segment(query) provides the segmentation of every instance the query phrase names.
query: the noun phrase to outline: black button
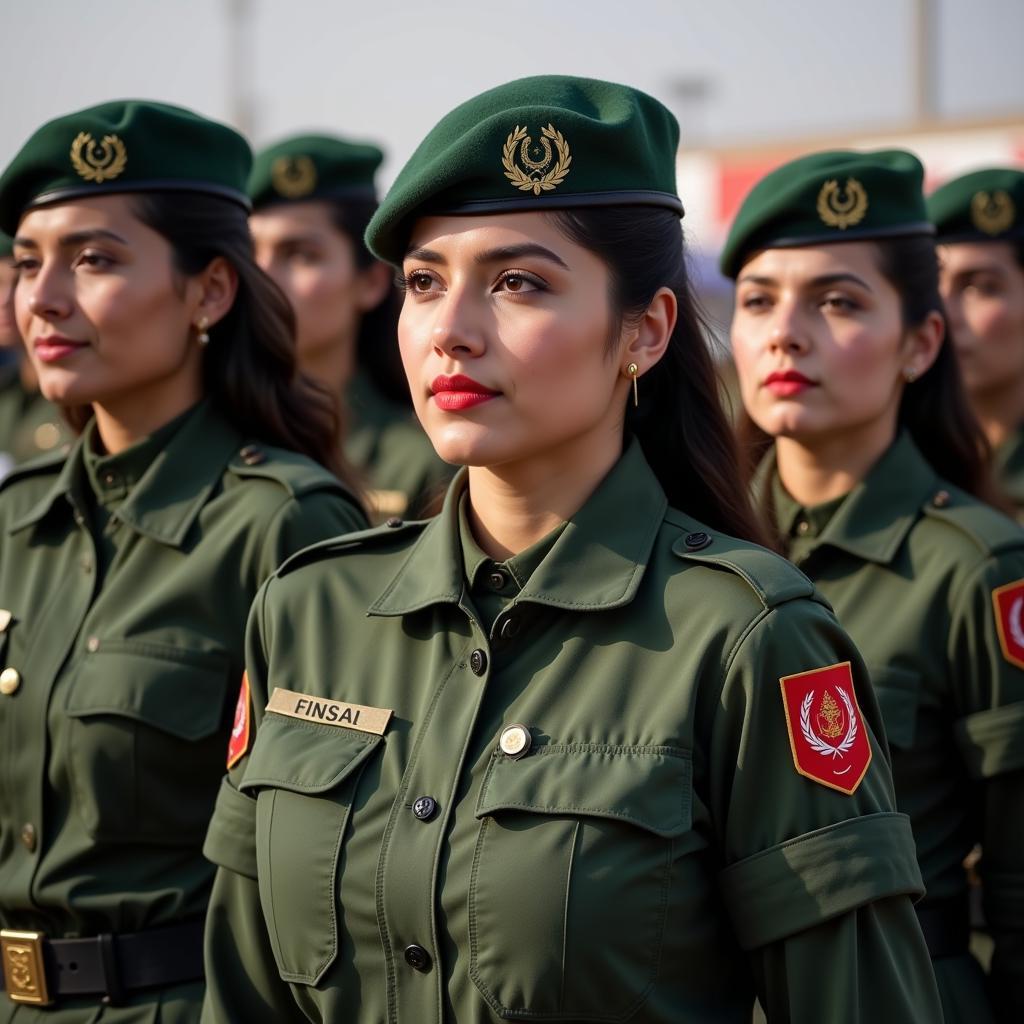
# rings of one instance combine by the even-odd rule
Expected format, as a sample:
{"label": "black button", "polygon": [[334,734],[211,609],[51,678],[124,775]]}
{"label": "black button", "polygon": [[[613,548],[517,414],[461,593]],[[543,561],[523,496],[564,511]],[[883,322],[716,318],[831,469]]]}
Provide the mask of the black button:
{"label": "black button", "polygon": [[470,654],[469,664],[472,672],[478,676],[482,676],[485,672],[487,667],[487,657],[485,652],[481,649],[476,649]]}
{"label": "black button", "polygon": [[413,944],[406,947],[404,951],[405,960],[410,966],[419,971],[425,972],[430,969],[432,962],[430,955],[421,945]]}
{"label": "black button", "polygon": [[251,444],[243,447],[240,451],[240,456],[245,464],[251,466],[259,465],[266,461],[267,457],[264,451],[257,445]]}
{"label": "black button", "polygon": [[403,525],[403,520],[398,517],[392,516],[385,521],[385,525],[389,528],[395,528],[399,527]]}
{"label": "black button", "polygon": [[510,616],[502,624],[500,631],[500,635],[503,640],[511,640],[519,634],[521,627],[520,621],[515,617]]}
{"label": "black button", "polygon": [[490,588],[497,591],[503,589],[507,582],[507,577],[503,572],[496,570],[488,575],[487,581]]}
{"label": "black button", "polygon": [[422,796],[414,802],[412,809],[415,816],[422,821],[426,821],[432,818],[436,812],[437,806],[436,800],[430,796]]}
{"label": "black button", "polygon": [[35,827],[30,823],[26,823],[21,830],[21,840],[26,849],[30,852],[34,852],[37,844],[37,835]]}
{"label": "black button", "polygon": [[702,531],[687,534],[683,541],[686,547],[692,550],[700,550],[710,545],[711,541],[711,537],[706,533]]}

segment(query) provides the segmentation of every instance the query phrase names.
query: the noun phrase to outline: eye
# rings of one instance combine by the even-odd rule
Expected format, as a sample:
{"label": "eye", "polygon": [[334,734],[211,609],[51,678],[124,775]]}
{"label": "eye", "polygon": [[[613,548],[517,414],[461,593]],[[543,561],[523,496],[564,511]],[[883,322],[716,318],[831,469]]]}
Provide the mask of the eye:
{"label": "eye", "polygon": [[547,291],[547,283],[535,275],[519,270],[511,270],[503,273],[496,284],[495,290],[517,295],[538,291]]}
{"label": "eye", "polygon": [[103,270],[114,266],[115,262],[112,258],[100,252],[93,250],[85,250],[76,257],[72,264],[73,269],[83,266],[92,269]]}
{"label": "eye", "polygon": [[433,274],[421,269],[411,271],[398,279],[398,286],[408,294],[419,295],[427,295],[440,288],[440,283]]}
{"label": "eye", "polygon": [[828,310],[839,312],[850,312],[858,310],[860,305],[847,296],[842,294],[829,294],[824,297],[821,304]]}
{"label": "eye", "polygon": [[26,256],[16,257],[13,263],[13,267],[18,274],[26,274],[38,268],[39,260],[35,257]]}
{"label": "eye", "polygon": [[751,312],[757,312],[765,310],[769,308],[770,304],[769,297],[761,293],[748,293],[741,297],[740,305],[743,310]]}

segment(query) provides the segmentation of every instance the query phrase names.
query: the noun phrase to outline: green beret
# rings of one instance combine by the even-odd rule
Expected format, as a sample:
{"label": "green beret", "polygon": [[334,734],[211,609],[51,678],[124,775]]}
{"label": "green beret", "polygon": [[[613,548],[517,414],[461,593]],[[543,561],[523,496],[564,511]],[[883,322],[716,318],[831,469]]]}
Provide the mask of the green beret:
{"label": "green beret", "polygon": [[13,254],[13,241],[11,237],[4,233],[0,232],[0,258],[10,258]]}
{"label": "green beret", "polygon": [[383,159],[383,151],[374,145],[350,142],[339,138],[323,135],[302,135],[288,138],[258,153],[255,158],[248,185],[248,192],[255,208],[283,202],[317,199],[376,199],[374,176]]}
{"label": "green beret", "polygon": [[608,82],[565,76],[539,76],[514,81],[483,93],[458,106],[433,128],[404,167],[367,228],[366,245],[380,258],[396,264],[402,261],[413,219],[427,214],[477,214],[633,204],[663,206],[682,216],[683,208],[676,191],[675,168],[679,132],[675,118],[660,102],[633,88]]}
{"label": "green beret", "polygon": [[1024,237],[1024,171],[1006,168],[993,168],[978,171],[956,178],[936,190],[927,200],[927,208],[930,218],[936,227],[939,242],[1016,240]]}
{"label": "green beret", "polygon": [[795,159],[765,176],[746,197],[733,223],[719,260],[724,275],[735,278],[747,253],[766,248],[794,247],[935,233],[925,211],[922,164],[914,155],[901,149],[870,152],[840,151],[821,152]]}
{"label": "green beret", "polygon": [[26,209],[58,201],[106,193],[185,191],[216,195],[234,201],[250,209],[245,187],[252,159],[248,143],[233,129],[184,109],[148,101],[128,100],[106,103],[54,119],[37,130],[22,147],[0,178],[0,229],[13,234]]}

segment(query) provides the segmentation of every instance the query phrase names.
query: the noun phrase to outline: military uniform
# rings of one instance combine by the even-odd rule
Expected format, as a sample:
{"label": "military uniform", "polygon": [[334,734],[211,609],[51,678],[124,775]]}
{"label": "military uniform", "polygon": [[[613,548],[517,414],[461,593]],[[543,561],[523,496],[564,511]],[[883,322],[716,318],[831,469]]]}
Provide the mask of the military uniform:
{"label": "military uniform", "polygon": [[0,479],[15,466],[59,448],[69,440],[70,433],[57,408],[41,396],[38,391],[26,392],[16,365],[0,368]]}
{"label": "military uniform", "polygon": [[[762,549],[720,536],[671,508],[635,444],[574,519],[535,548],[497,565],[476,549],[463,511],[464,473],[457,478],[439,519],[393,526],[314,548],[283,566],[254,605],[247,655],[255,741],[224,783],[205,849],[220,867],[208,921],[206,1022],[314,1020],[493,1022],[502,1019],[685,1021],[748,1021],[755,987],[778,1020],[937,1020],[939,1011],[908,895],[921,892],[905,817],[895,814],[877,712],[859,657],[805,577]],[[779,690],[779,677],[849,661],[872,758],[852,796],[797,774]]]}
{"label": "military uniform", "polygon": [[993,469],[999,485],[1004,495],[1012,502],[1019,520],[1024,520],[1024,426],[1014,431],[1009,438],[993,452]]}

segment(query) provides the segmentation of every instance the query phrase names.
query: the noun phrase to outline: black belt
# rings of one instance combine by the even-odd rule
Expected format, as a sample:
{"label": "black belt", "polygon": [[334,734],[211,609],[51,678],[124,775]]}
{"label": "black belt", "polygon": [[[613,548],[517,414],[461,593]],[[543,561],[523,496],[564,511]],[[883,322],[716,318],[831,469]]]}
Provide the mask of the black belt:
{"label": "black belt", "polygon": [[935,959],[963,954],[969,950],[970,917],[968,901],[965,893],[964,896],[916,905],[917,914],[931,958]]}
{"label": "black belt", "polygon": [[1,931],[2,969],[0,984],[12,1001],[49,1006],[57,997],[94,996],[111,1005],[119,1005],[134,991],[200,980],[203,976],[203,922],[195,921],[186,924],[131,933],[107,934],[89,938],[50,939],[40,932]]}

